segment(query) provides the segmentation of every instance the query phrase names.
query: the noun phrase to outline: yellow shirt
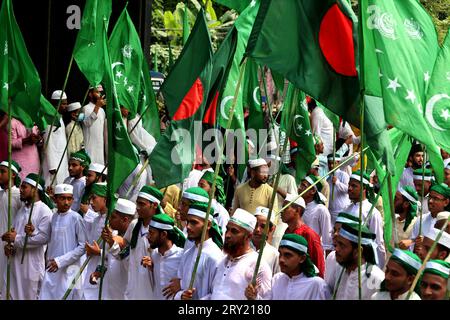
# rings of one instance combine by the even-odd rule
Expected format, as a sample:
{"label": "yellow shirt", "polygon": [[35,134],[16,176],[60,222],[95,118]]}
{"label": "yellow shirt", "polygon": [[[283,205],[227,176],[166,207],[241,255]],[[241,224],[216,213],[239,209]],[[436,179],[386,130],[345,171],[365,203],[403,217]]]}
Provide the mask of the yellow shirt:
{"label": "yellow shirt", "polygon": [[[175,185],[171,185],[166,188],[161,189],[159,190],[163,193],[166,200],[172,207],[173,208],[177,209],[180,195],[180,188],[179,188]],[[167,190],[167,191],[164,190],[168,189]]]}
{"label": "yellow shirt", "polygon": [[[270,200],[273,192],[273,188],[267,184],[264,184],[257,188],[251,188],[249,185],[249,181],[237,187],[234,197],[233,202],[233,212],[238,208],[244,209],[250,213],[255,214],[257,206],[261,206],[269,208],[270,204]],[[275,197],[274,204],[273,208],[278,209],[278,204],[277,197]],[[276,220],[279,219],[277,215]],[[277,224],[277,221],[274,223]]]}

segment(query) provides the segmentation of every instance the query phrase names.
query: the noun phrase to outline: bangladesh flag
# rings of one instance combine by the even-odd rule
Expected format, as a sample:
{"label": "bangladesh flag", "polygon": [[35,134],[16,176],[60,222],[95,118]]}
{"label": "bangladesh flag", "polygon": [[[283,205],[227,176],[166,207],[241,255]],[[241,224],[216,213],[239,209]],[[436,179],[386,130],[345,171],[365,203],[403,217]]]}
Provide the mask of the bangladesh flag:
{"label": "bangladesh flag", "polygon": [[0,15],[0,110],[8,113],[8,104],[11,103],[11,115],[22,122],[26,128],[31,128],[38,120],[38,112],[40,107],[41,85],[40,79],[37,71],[29,55],[23,38],[15,18],[12,5],[11,0],[3,0]]}
{"label": "bangladesh flag", "polygon": [[429,72],[424,74],[424,81],[429,81],[426,97],[425,112],[425,118],[427,121],[436,142],[441,148],[450,153],[450,67],[450,32],[448,32],[443,45],[439,52],[439,53],[430,78]]}
{"label": "bangladesh flag", "polygon": [[103,56],[105,48],[104,47],[103,38],[104,21],[106,21],[106,26],[108,26],[108,22],[112,11],[112,0],[86,0],[86,2],[81,22],[81,28],[78,33],[73,54],[75,60],[80,70],[85,76],[91,85],[94,86],[98,85],[104,77],[104,63],[105,59]]}
{"label": "bangladesh flag", "polygon": [[107,194],[108,207],[110,211],[114,208],[115,201],[117,200],[116,193],[119,188],[138,165],[138,159],[131,142],[119,108],[117,91],[114,80],[113,71],[111,67],[111,61],[108,46],[106,31],[106,22],[102,31],[103,41],[102,45],[103,51],[101,56],[104,57],[103,63],[104,77],[103,81],[108,98],[108,103],[106,108],[108,139],[108,187]]}
{"label": "bangladesh flag", "polygon": [[312,163],[316,157],[312,132],[309,119],[309,115],[305,99],[305,95],[299,90],[295,88],[293,84],[289,83],[283,108],[280,130],[286,134],[291,140],[296,142],[298,150],[295,162],[296,172],[296,182],[300,183],[303,178],[307,175]]}
{"label": "bangladesh flag", "polygon": [[141,74],[144,57],[139,36],[131,19],[126,8],[125,8],[118,19],[109,40],[109,44],[111,52],[112,68],[120,105],[125,107],[130,112],[129,119],[133,119],[137,112],[141,82]]}
{"label": "bangladesh flag", "polygon": [[[201,10],[197,18],[188,40],[179,57],[165,81],[161,89],[165,99],[168,110],[172,118],[171,124],[160,138],[150,157],[150,163],[157,188],[162,188],[183,181],[188,175],[191,170],[195,157],[195,146],[201,146],[202,122],[209,92],[212,67],[212,46],[203,10]],[[194,127],[199,128],[194,131]]]}
{"label": "bangladesh flag", "polygon": [[362,0],[360,5],[364,46],[364,74],[376,74],[378,79],[366,80],[366,92],[373,95],[378,100],[382,99],[384,114],[388,123],[399,129],[426,145],[436,177],[439,182],[443,182],[443,162],[438,148],[424,116],[424,107],[426,107],[425,88],[437,57],[439,48],[435,28],[430,17],[417,0],[392,1],[372,0]]}

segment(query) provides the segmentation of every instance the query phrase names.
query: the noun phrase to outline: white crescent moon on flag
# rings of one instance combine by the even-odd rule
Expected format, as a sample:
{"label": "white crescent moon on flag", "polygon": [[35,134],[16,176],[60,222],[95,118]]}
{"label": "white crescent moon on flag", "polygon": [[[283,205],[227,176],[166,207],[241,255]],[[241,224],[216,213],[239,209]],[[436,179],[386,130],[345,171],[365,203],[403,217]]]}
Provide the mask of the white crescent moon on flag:
{"label": "white crescent moon on flag", "polygon": [[253,97],[255,104],[259,106],[261,105],[259,100],[257,96],[257,91],[261,89],[259,87],[255,87],[254,91],[253,92]]}
{"label": "white crescent moon on flag", "polygon": [[224,120],[229,120],[229,119],[224,109],[225,109],[225,106],[229,100],[231,100],[235,97],[231,96],[227,96],[223,98],[221,103],[220,105],[220,109],[221,115]]}
{"label": "white crescent moon on flag", "polygon": [[[111,69],[113,73],[113,79],[114,77],[114,70],[117,66],[121,65],[125,65],[121,62],[115,62],[111,64]],[[119,84],[119,83],[115,81],[114,80],[115,84]]]}
{"label": "white crescent moon on flag", "polygon": [[435,121],[433,117],[433,110],[436,103],[442,99],[449,99],[450,101],[450,96],[446,94],[436,94],[430,98],[426,105],[426,110],[425,115],[427,120],[432,127],[437,130],[441,131],[445,131],[445,129],[439,126]]}
{"label": "white crescent moon on flag", "polygon": [[296,120],[299,118],[303,118],[303,116],[299,115],[295,115],[293,121],[294,131],[297,136],[301,136],[301,131],[299,135],[297,132]]}

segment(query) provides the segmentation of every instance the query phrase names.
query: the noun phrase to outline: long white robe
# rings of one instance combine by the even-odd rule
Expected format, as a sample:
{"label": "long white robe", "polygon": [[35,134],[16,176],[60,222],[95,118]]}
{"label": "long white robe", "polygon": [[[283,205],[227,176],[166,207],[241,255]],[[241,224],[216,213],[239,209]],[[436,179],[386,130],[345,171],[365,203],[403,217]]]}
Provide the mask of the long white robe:
{"label": "long white robe", "polygon": [[[271,245],[270,243],[266,242],[263,253],[262,258],[268,265],[269,266],[271,270],[273,275],[274,275],[279,272],[280,272],[279,261],[279,254],[278,249]],[[256,249],[253,243],[251,243],[251,248]],[[256,250],[255,251],[259,253],[259,250]]]}
{"label": "long white robe", "polygon": [[336,253],[337,252],[333,251],[328,254],[328,255],[325,260],[325,272],[324,279],[330,288],[334,287],[334,285],[336,281],[336,270],[339,266],[338,262],[336,260]]}
{"label": "long white robe", "polygon": [[[120,250],[119,245],[115,242],[111,248],[107,243],[107,254],[105,257],[105,264],[107,267],[107,271],[104,277],[102,293],[102,300],[125,300],[125,292],[128,280],[128,257],[122,260],[115,257],[112,253],[116,250]],[[113,231],[113,236],[117,236],[117,231]]]}
{"label": "long white robe", "polygon": [[[375,241],[377,245],[377,254],[379,262],[378,265],[382,270],[384,268],[386,260],[386,253],[384,241],[384,232],[383,228],[384,224],[381,214],[375,207],[368,222],[367,226],[371,232],[373,232],[376,236]],[[367,219],[370,209],[372,205],[366,198],[362,203],[362,211],[363,223]],[[359,218],[359,202],[356,203],[351,203],[345,212],[349,213]]]}
{"label": "long white robe", "polygon": [[47,126],[44,136],[44,141],[47,141],[48,137],[49,139],[47,148],[43,157],[42,165],[43,167],[43,174],[45,181],[45,185],[49,186],[52,180],[54,175],[49,173],[50,170],[56,170],[62,157],[61,165],[56,175],[56,178],[53,185],[61,184],[68,175],[68,158],[67,151],[64,153],[67,142],[64,123],[61,117],[60,122],[60,126],[58,129],[54,125],[49,138],[49,135],[50,126]]}
{"label": "long white robe", "polygon": [[[204,242],[193,287],[197,289],[196,290],[193,295],[193,299],[196,300],[206,296],[212,292],[213,279],[216,273],[217,267],[223,257],[222,251],[216,245],[210,237],[209,239]],[[188,289],[191,279],[192,273],[198,250],[198,246],[194,245],[194,246],[185,251],[181,259],[180,267],[178,271],[178,278],[181,279],[181,290],[175,295],[174,299],[180,300],[183,292]]]}
{"label": "long white robe", "polygon": [[[0,188],[0,235],[2,235],[8,231],[8,191],[4,189]],[[22,203],[20,200],[20,192],[17,187],[13,186],[11,194],[12,202],[11,209],[11,224],[14,220],[14,217],[22,205]],[[0,254],[0,294],[6,282],[7,258],[2,251]]]}
{"label": "long white robe", "polygon": [[[392,300],[389,292],[387,291],[378,291],[372,295],[371,300]],[[421,300],[421,298],[413,291],[409,299],[407,300]],[[397,299],[393,299],[396,300],[406,300],[407,294],[408,296],[408,291],[398,296]]]}
{"label": "long white robe", "polygon": [[317,233],[321,238],[322,242],[322,246],[324,250],[332,250],[333,248],[331,236],[332,228],[331,223],[331,219],[330,214],[328,210],[323,204],[319,204],[314,200],[307,204],[302,217],[303,221]]}
{"label": "long white robe", "polygon": [[142,188],[146,183],[147,179],[147,175],[146,170],[148,169],[144,169],[139,179],[134,187],[132,187],[133,182],[135,178],[139,173],[143,166],[140,162],[137,166],[133,171],[125,180],[119,188],[118,193],[120,198],[124,198],[133,202],[136,202],[139,193]]}
{"label": "long white robe", "polygon": [[16,214],[13,225],[17,233],[14,243],[16,251],[15,255],[11,258],[11,296],[13,300],[37,300],[38,286],[44,275],[45,267],[44,252],[50,237],[51,229],[51,219],[53,214],[49,207],[41,201],[37,201],[34,205],[31,222],[35,229],[32,236],[28,238],[28,241],[23,264],[21,264],[21,260],[25,238],[25,233],[24,229],[28,221],[31,208],[24,205],[21,208]]}
{"label": "long white robe", "polygon": [[95,105],[91,102],[82,108],[85,115],[83,122],[83,132],[84,138],[85,148],[91,159],[91,163],[98,163],[104,165],[105,163],[105,137],[106,117],[105,112],[103,108],[99,108],[97,115],[94,111]]}
{"label": "long white robe", "polygon": [[334,141],[333,132],[333,125],[331,121],[327,117],[324,112],[320,107],[316,107],[311,113],[311,128],[312,132],[319,135],[322,139],[324,147],[324,151],[323,153],[325,157],[329,154],[333,152],[333,139]]}
{"label": "long white robe", "polygon": [[413,173],[414,169],[412,167],[408,167],[406,168],[405,168],[400,179],[398,188],[408,185],[414,188],[415,187],[414,184]]}
{"label": "long white robe", "polygon": [[73,211],[78,212],[80,208],[81,200],[84,193],[85,188],[86,184],[86,178],[87,177],[83,176],[81,178],[77,179],[71,177],[67,177],[64,181],[64,183],[69,184],[73,186],[73,202],[71,208]]}
{"label": "long white robe", "polygon": [[331,298],[331,294],[325,281],[321,278],[317,276],[311,277],[307,277],[302,273],[291,278],[284,273],[280,272],[275,274],[272,280],[272,288],[268,295],[268,300],[328,300]]}
{"label": "long white robe", "polygon": [[176,278],[184,250],[180,248],[173,244],[171,248],[162,255],[158,250],[153,250],[151,256],[153,263],[153,270],[155,281],[155,300],[166,300],[163,294],[162,290],[169,285],[171,279]]}
{"label": "long white robe", "polygon": [[[422,227],[421,234],[424,235],[428,233],[434,226],[437,220],[437,219],[432,216],[430,212],[427,213],[422,215]],[[415,240],[419,235],[419,230],[421,221],[420,220],[420,215],[419,215],[414,224],[410,239]],[[411,249],[412,250],[414,246],[414,244]]]}
{"label": "long white robe", "polygon": [[[231,258],[227,255],[223,259],[218,266],[212,285],[212,293],[207,298],[211,300],[248,300],[245,296],[245,290],[252,279],[258,257],[258,253],[254,251],[251,251],[237,258]],[[272,272],[269,266],[265,261],[261,261],[257,276],[258,294],[264,299],[270,293],[272,274]]]}
{"label": "long white robe", "polygon": [[350,200],[348,196],[348,186],[350,178],[347,173],[339,169],[334,173],[337,179],[334,185],[334,196],[333,200],[331,195],[333,188],[332,180],[332,176],[329,176],[327,180],[330,186],[329,210],[331,218],[331,225],[334,226],[336,220],[339,213],[344,211],[350,204]]}
{"label": "long white robe", "polygon": [[[87,238],[86,232],[82,217],[76,212],[70,210],[64,213],[55,213],[52,218],[51,225],[51,233],[50,240],[47,251],[47,261],[54,259],[58,266],[57,272],[53,273],[46,271],[45,274],[39,298],[42,300],[61,300],[81,266],[81,258],[85,251],[84,245]],[[81,298],[81,281],[78,281],[68,299],[77,300]]]}

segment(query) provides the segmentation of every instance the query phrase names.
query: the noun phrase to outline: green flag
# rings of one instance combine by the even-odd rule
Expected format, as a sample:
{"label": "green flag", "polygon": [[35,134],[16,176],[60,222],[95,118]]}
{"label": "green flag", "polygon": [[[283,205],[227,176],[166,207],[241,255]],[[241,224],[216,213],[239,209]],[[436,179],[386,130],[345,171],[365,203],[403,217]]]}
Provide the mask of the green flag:
{"label": "green flag", "polygon": [[107,27],[112,9],[112,0],[87,0],[85,6],[81,22],[81,28],[78,33],[73,54],[74,58],[77,63],[80,70],[85,76],[91,85],[94,86],[98,85],[104,77],[104,63],[105,59],[103,56],[105,48],[102,39],[103,28],[104,19],[106,22]]}
{"label": "green flag", "polygon": [[367,74],[376,72],[378,79],[371,79],[376,84],[366,83],[366,92],[376,97],[380,95],[379,89],[381,86],[381,93],[386,121],[390,124],[426,145],[429,156],[438,181],[443,182],[443,162],[430,130],[424,117],[426,75],[431,73],[438,53],[438,46],[437,35],[432,20],[417,0],[405,0],[401,2],[373,0],[362,0],[360,4],[362,23],[361,22],[364,44],[364,73]]}
{"label": "green flag", "polygon": [[[299,183],[306,175],[310,169],[312,163],[316,157],[312,132],[309,119],[309,114],[305,100],[305,96],[302,92],[297,98],[297,101],[293,101],[295,97],[294,93],[296,89],[290,82],[289,84],[284,104],[280,129],[280,132],[285,132],[291,140],[296,142],[298,150],[296,156],[295,164],[296,170],[296,182]],[[289,127],[291,127],[290,133],[289,131]]]}
{"label": "green flag", "polygon": [[110,52],[111,57],[113,74],[116,85],[120,105],[125,107],[130,112],[129,119],[133,119],[136,114],[138,106],[141,81],[142,64],[144,57],[139,36],[131,19],[126,8],[125,8],[118,19],[109,40]]}
{"label": "green flag", "polygon": [[[55,119],[53,125],[56,129],[56,127],[60,127],[60,119],[61,117],[56,108],[41,94],[40,99],[40,108],[38,112],[38,120],[36,124],[41,131],[44,131],[47,127],[51,125],[53,120]],[[56,114],[56,119],[55,117]]]}
{"label": "green flag", "polygon": [[253,59],[248,59],[245,70],[244,80],[243,87],[243,103],[244,107],[249,109],[248,122],[248,129],[254,129],[255,131],[258,142],[257,146],[259,152],[260,144],[264,142],[259,140],[259,130],[264,128],[264,113],[262,109],[261,102],[261,93],[258,78],[258,66]]}
{"label": "green flag", "polygon": [[141,88],[139,97],[138,110],[137,110],[139,115],[142,115],[142,120],[141,118],[143,128],[148,132],[158,141],[160,134],[160,122],[158,106],[156,102],[156,98],[151,81],[150,74],[147,62],[144,57],[143,59],[141,75]]}
{"label": "green flag", "polygon": [[430,127],[432,133],[437,144],[442,148],[448,152],[450,152],[450,71],[450,32],[448,32],[442,47],[440,50],[430,78],[428,73],[424,75],[424,80],[429,79],[429,83],[426,98],[425,113],[425,117]]}
{"label": "green flag", "polygon": [[107,199],[108,203],[107,207],[112,210],[117,199],[115,195],[119,188],[137,166],[139,162],[133,146],[131,142],[119,108],[118,100],[118,96],[115,84],[109,51],[106,30],[106,21],[102,32],[103,38],[103,42],[102,46],[103,50],[101,57],[104,57],[103,63],[104,73],[104,78],[103,80],[108,98],[108,103],[106,108],[108,139],[108,195]]}
{"label": "green flag", "polygon": [[33,127],[34,123],[38,121],[38,113],[40,105],[41,88],[41,84],[38,73],[27,51],[25,43],[15,18],[12,5],[11,0],[3,0],[0,14],[0,110],[8,113],[8,103],[11,102],[12,117],[19,119],[27,128]]}
{"label": "green flag", "polygon": [[187,40],[189,36],[189,27],[188,14],[187,1],[184,2],[183,17],[183,45],[186,44]]}
{"label": "green flag", "polygon": [[241,13],[247,8],[249,4],[254,3],[257,1],[255,0],[215,0],[213,1],[219,4],[235,10],[239,13]]}
{"label": "green flag", "polygon": [[160,138],[150,157],[150,163],[157,188],[162,188],[172,184],[181,182],[188,176],[194,162],[196,146],[201,146],[202,122],[209,92],[212,66],[212,46],[203,9],[198,15],[188,40],[179,57],[165,81],[161,89],[165,98],[167,108],[172,118],[170,125]]}

